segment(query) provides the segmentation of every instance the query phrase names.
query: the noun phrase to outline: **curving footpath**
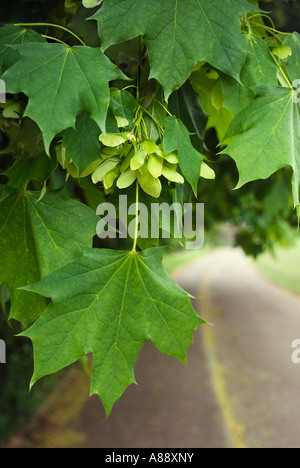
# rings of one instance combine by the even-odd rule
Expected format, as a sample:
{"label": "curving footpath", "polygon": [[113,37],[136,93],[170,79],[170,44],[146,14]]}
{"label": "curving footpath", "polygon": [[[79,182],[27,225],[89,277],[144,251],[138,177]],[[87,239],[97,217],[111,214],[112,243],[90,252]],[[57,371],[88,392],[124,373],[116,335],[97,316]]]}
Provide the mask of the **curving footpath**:
{"label": "curving footpath", "polygon": [[143,349],[136,366],[136,377],[139,384],[130,387],[115,407],[110,418],[104,422],[104,411],[97,397],[88,398],[88,379],[81,371],[75,370],[61,389],[60,393],[36,419],[27,438],[26,445],[33,447],[138,448],[300,448],[300,365],[292,364],[292,341],[300,337],[300,299],[277,287],[260,275],[240,250],[227,248],[217,250],[181,268],[175,275],[176,279],[183,288],[200,298],[194,302],[200,314],[212,324],[204,326],[195,334],[194,343],[189,351],[187,367],[175,359],[160,354],[150,342]]}
{"label": "curving footpath", "polygon": [[300,448],[300,366],[293,363],[291,357],[294,350],[291,346],[293,341],[300,338],[300,298],[289,293],[272,284],[255,270],[250,260],[239,250],[221,249],[189,266],[178,278],[183,287],[187,287],[195,275],[201,286],[200,291],[201,299],[199,311],[214,325],[204,330],[204,339],[221,408],[235,447],[262,448]]}

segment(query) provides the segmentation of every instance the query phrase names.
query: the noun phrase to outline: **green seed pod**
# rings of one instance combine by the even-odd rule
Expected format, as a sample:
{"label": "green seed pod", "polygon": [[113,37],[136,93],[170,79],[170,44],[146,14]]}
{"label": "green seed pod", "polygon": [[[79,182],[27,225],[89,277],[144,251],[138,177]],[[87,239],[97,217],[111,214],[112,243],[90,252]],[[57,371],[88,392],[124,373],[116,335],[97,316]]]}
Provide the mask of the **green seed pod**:
{"label": "green seed pod", "polygon": [[124,118],[117,116],[115,118],[117,122],[118,128],[126,128],[129,124],[128,120]]}
{"label": "green seed pod", "polygon": [[99,139],[105,146],[114,148],[126,142],[128,139],[125,135],[124,133],[109,133],[105,134],[101,134],[99,138]]}
{"label": "green seed pod", "polygon": [[279,59],[283,60],[289,57],[290,56],[292,56],[292,51],[290,47],[288,46],[277,46],[279,47],[275,47],[272,51],[272,53],[278,57]]}
{"label": "green seed pod", "polygon": [[78,179],[79,177],[79,172],[77,168],[76,167],[73,162],[71,162],[66,169],[68,174],[67,179],[70,176],[74,178],[74,179]]}
{"label": "green seed pod", "polygon": [[104,180],[104,187],[107,191],[108,190],[113,186],[115,179],[119,176],[120,172],[118,168],[114,168],[114,169],[110,171],[105,175]]}
{"label": "green seed pod", "polygon": [[120,169],[121,173],[122,173],[127,170],[130,166],[131,159],[132,159],[135,153],[135,149],[133,148],[132,148],[123,160],[122,165],[121,163]]}
{"label": "green seed pod", "polygon": [[170,153],[170,154],[164,156],[165,160],[172,164],[178,164],[179,160],[178,155],[174,153]]}
{"label": "green seed pod", "polygon": [[98,160],[96,160],[92,163],[84,170],[80,176],[80,178],[83,178],[88,176],[92,174],[99,166],[102,162],[100,159]]}
{"label": "green seed pod", "polygon": [[208,78],[212,80],[218,80],[219,76],[219,75],[216,71],[211,69],[207,69],[206,72],[207,79]]}
{"label": "green seed pod", "polygon": [[216,82],[212,90],[211,97],[211,101],[215,109],[219,111],[220,110],[222,109],[224,102],[224,94],[222,86],[222,81],[220,77]]}
{"label": "green seed pod", "polygon": [[167,161],[172,164],[178,164],[179,161],[178,156],[176,153],[170,153],[167,155],[164,153],[162,144],[158,145],[160,146],[157,146],[156,154],[161,157],[165,159]]}
{"label": "green seed pod", "polygon": [[160,196],[162,188],[161,183],[159,179],[152,176],[148,170],[143,170],[143,174],[141,174],[139,170],[138,175],[138,181],[143,191],[149,195],[155,198],[157,198]]}
{"label": "green seed pod", "polygon": [[101,148],[101,150],[100,154],[102,159],[105,160],[112,157],[117,156],[118,156],[121,150],[117,147],[108,147],[104,146],[106,147]]}
{"label": "green seed pod", "polygon": [[117,183],[117,187],[120,189],[124,189],[130,187],[135,181],[137,177],[137,175],[135,171],[130,171],[132,170],[128,169],[119,176]]}
{"label": "green seed pod", "polygon": [[60,163],[63,169],[67,169],[71,162],[71,160],[68,156],[66,151],[66,147],[62,144],[58,145],[57,145],[55,149],[58,162]]}
{"label": "green seed pod", "polygon": [[205,162],[202,162],[200,173],[200,177],[211,180],[214,180],[216,177],[216,175],[213,169],[208,166]]}
{"label": "green seed pod", "polygon": [[184,184],[184,178],[177,172],[169,166],[167,165],[166,164],[163,168],[163,170],[162,175],[167,179],[172,182]]}
{"label": "green seed pod", "polygon": [[82,0],[83,6],[86,8],[94,8],[101,5],[103,2],[103,0]]}
{"label": "green seed pod", "polygon": [[144,165],[147,154],[143,149],[141,149],[137,151],[137,152],[133,157],[131,160],[130,165],[132,171],[133,169],[133,171],[138,169]]}
{"label": "green seed pod", "polygon": [[84,178],[92,174],[101,163],[101,160],[96,160],[91,164],[80,174],[77,168],[72,161],[67,168],[68,175],[69,175],[76,179],[80,178]]}
{"label": "green seed pod", "polygon": [[157,146],[156,150],[156,154],[161,157],[164,158],[165,158],[165,155],[163,149],[163,145],[161,144]]}
{"label": "green seed pod", "polygon": [[162,175],[164,162],[164,159],[155,154],[152,154],[149,159],[148,164],[147,166],[148,170],[153,177],[158,178]]}
{"label": "green seed pod", "polygon": [[156,152],[157,148],[157,147],[156,143],[152,140],[144,140],[141,144],[142,147],[146,153],[150,155]]}
{"label": "green seed pod", "polygon": [[98,183],[103,181],[107,173],[114,169],[119,163],[120,162],[119,158],[110,158],[102,163],[94,172],[92,175],[92,180],[94,184]]}

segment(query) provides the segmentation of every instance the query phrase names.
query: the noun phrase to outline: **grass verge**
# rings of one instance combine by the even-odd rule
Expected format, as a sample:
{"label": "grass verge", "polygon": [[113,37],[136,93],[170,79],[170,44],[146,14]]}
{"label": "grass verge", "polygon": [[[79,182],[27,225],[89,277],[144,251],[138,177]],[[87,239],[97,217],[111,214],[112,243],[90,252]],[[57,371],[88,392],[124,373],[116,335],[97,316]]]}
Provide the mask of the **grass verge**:
{"label": "grass verge", "polygon": [[287,248],[278,247],[275,251],[275,255],[265,254],[258,259],[255,264],[260,272],[277,284],[294,293],[300,295],[300,240],[297,240],[294,246]]}

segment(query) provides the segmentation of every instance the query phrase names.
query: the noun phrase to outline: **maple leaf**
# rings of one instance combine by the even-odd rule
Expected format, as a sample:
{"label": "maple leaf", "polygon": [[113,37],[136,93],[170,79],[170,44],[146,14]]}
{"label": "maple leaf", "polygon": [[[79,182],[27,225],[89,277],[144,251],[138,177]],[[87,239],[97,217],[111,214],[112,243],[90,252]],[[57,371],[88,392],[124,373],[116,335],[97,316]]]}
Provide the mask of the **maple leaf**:
{"label": "maple leaf", "polygon": [[100,159],[100,144],[99,139],[100,133],[98,125],[86,114],[80,114],[77,118],[75,129],[69,128],[62,133],[66,147],[68,157],[70,157],[78,170],[81,175],[95,160]]}
{"label": "maple leaf", "polygon": [[220,153],[230,155],[236,162],[240,178],[237,188],[241,187],[248,182],[259,179],[266,179],[279,170],[289,165],[293,171],[293,194],[295,207],[299,205],[300,167],[300,106],[294,102],[294,92],[288,88],[278,88],[267,86],[254,88],[257,96],[255,100],[235,117],[230,126],[224,140],[235,137],[233,141]]}
{"label": "maple leaf", "polygon": [[120,78],[127,79],[119,69],[97,48],[84,47],[80,46],[71,47],[61,44],[47,43],[43,44],[36,43],[18,45],[13,48],[20,53],[20,58],[2,77],[6,84],[8,93],[16,93],[23,92],[28,96],[29,101],[25,114],[37,123],[43,134],[47,155],[52,140],[58,134],[64,130],[75,126],[77,114],[86,112],[98,125],[101,130],[105,133],[107,112],[109,105],[109,81]]}
{"label": "maple leaf", "polygon": [[246,43],[248,54],[245,63],[241,72],[241,80],[246,87],[249,88],[256,86],[265,85],[276,86],[278,85],[277,74],[277,67],[275,62],[265,41],[259,37],[253,34],[248,34],[246,37]]}
{"label": "maple leaf", "polygon": [[200,171],[204,156],[195,149],[192,145],[189,132],[181,120],[173,116],[167,118],[165,122],[165,132],[163,141],[164,151],[166,155],[174,151],[178,151],[179,160],[179,164],[183,174],[186,179],[191,185],[197,197],[197,186],[200,175]]}
{"label": "maple leaf", "polygon": [[56,158],[50,158],[46,155],[40,130],[32,120],[24,118],[19,127],[15,125],[10,129],[7,132],[11,140],[11,144],[6,151],[13,154],[17,159],[12,166],[5,174],[8,179],[8,186],[21,190],[25,188],[31,180],[36,180],[43,183],[47,180],[57,167],[57,162]]}
{"label": "maple leaf", "polygon": [[240,18],[243,14],[253,11],[258,11],[256,7],[243,0],[182,0],[106,0],[101,9],[90,18],[97,20],[103,51],[112,45],[132,39],[140,35],[144,36],[149,53],[151,69],[150,78],[156,78],[162,85],[167,97],[187,80],[197,62],[206,61],[220,70],[239,80],[239,74],[246,57],[246,49],[240,27]]}
{"label": "maple leaf", "polygon": [[110,102],[110,106],[112,110],[115,117],[120,117],[128,122],[128,129],[131,130],[133,125],[133,121],[135,116],[136,110],[138,108],[139,104],[131,94],[125,90],[120,90],[116,88],[111,88],[110,91],[111,95]]}
{"label": "maple leaf", "polygon": [[26,293],[18,288],[32,283],[80,255],[81,251],[81,245],[90,246],[96,230],[97,217],[88,207],[65,197],[59,192],[49,192],[38,202],[39,195],[31,192],[24,192],[5,199],[0,205],[0,282],[10,288],[12,302],[11,317],[18,320],[28,327],[46,307],[45,301],[39,296]]}
{"label": "maple leaf", "polygon": [[205,132],[208,120],[208,116],[204,111],[198,96],[194,91],[189,81],[187,81],[180,89],[172,94],[169,101],[169,109],[173,115],[176,115],[181,121],[185,122],[185,125],[189,131],[193,145],[197,150],[201,152],[203,151]]}
{"label": "maple leaf", "polygon": [[0,28],[0,74],[5,69],[9,68],[18,58],[19,56],[18,52],[11,46],[18,44],[39,42],[44,44],[46,41],[41,35],[32,30],[25,28],[21,28],[10,25]]}
{"label": "maple leaf", "polygon": [[287,68],[288,74],[290,78],[292,81],[300,79],[300,72],[299,74],[300,66],[300,34],[295,32],[296,33],[291,34],[286,38],[284,42],[284,46],[290,47],[292,54],[289,58],[288,56],[287,64]]}
{"label": "maple leaf", "polygon": [[89,353],[93,353],[93,365],[91,387],[91,393],[99,395],[105,407],[108,417],[116,400],[121,397],[127,386],[135,382],[134,367],[139,352],[143,344],[150,339],[160,351],[176,357],[185,362],[187,349],[193,340],[192,336],[197,327],[204,322],[194,311],[189,297],[168,275],[162,265],[162,257],[163,249],[153,248],[140,253],[92,249],[84,249],[82,256],[37,283],[25,289],[53,299],[45,312],[24,335],[30,338],[33,342],[35,353],[35,367],[32,384],[44,376],[56,372]]}

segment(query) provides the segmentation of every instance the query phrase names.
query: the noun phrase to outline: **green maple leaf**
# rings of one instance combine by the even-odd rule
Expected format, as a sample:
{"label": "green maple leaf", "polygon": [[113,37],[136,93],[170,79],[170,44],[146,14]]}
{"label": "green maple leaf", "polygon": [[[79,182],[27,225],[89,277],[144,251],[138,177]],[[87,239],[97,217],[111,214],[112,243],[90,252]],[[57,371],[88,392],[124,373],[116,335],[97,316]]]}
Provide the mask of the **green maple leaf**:
{"label": "green maple leaf", "polygon": [[244,0],[163,0],[105,0],[103,7],[91,18],[97,20],[99,28],[99,34],[102,41],[102,47],[105,51],[110,46],[143,35],[149,52],[151,71],[150,78],[156,78],[162,85],[167,97],[187,80],[197,62],[206,61],[217,68],[239,80],[239,74],[245,60],[246,49],[240,27],[240,17],[246,13],[258,9]]}
{"label": "green maple leaf", "polygon": [[0,309],[1,311],[1,308],[4,313],[6,310],[6,305],[8,302],[10,298],[9,291],[4,285],[0,285]]}
{"label": "green maple leaf", "polygon": [[208,118],[202,107],[199,97],[194,91],[189,81],[187,81],[180,89],[172,94],[169,101],[169,109],[171,113],[182,120],[189,131],[191,135],[191,140],[194,147],[200,151],[203,151],[205,131],[206,129]]}
{"label": "green maple leaf", "polygon": [[265,85],[276,86],[278,85],[277,74],[277,67],[275,62],[272,57],[268,47],[264,40],[253,34],[248,34],[246,37],[246,42],[248,54],[245,63],[241,72],[241,80],[246,87],[250,88],[256,86]]}
{"label": "green maple leaf", "polygon": [[72,48],[61,44],[48,43],[44,44],[36,43],[32,44],[24,44],[13,47],[20,53],[20,59],[1,77],[6,83],[8,93],[16,93],[23,92],[30,98],[25,114],[37,123],[43,134],[47,155],[52,139],[64,130],[75,126],[77,115],[85,112],[96,122],[101,130],[105,133],[107,112],[109,105],[109,81],[114,79],[125,78],[122,72],[97,48],[77,46]]}
{"label": "green maple leaf", "polygon": [[7,185],[0,185],[0,202],[1,202],[7,198],[13,195],[17,192],[17,189],[12,187],[10,187]]}
{"label": "green maple leaf", "polygon": [[189,182],[193,189],[196,196],[197,196],[197,186],[200,176],[200,171],[204,156],[195,149],[192,145],[189,132],[180,119],[177,119],[173,116],[167,118],[165,122],[165,132],[163,142],[165,155],[178,150],[179,164],[185,179]]}
{"label": "green maple leaf", "polygon": [[103,402],[108,417],[115,402],[130,384],[135,383],[134,366],[140,349],[146,341],[151,340],[160,351],[176,357],[185,362],[187,349],[192,342],[192,336],[197,327],[204,322],[196,313],[191,304],[189,296],[169,277],[162,265],[162,249],[153,248],[140,253],[90,249],[84,249],[82,256],[34,285],[25,288],[47,297],[51,297],[53,301],[42,316],[24,334],[33,341],[35,353],[35,367],[32,384],[44,376],[56,372],[89,353],[93,353],[93,367],[91,381],[91,394],[98,394]]}
{"label": "green maple leaf", "polygon": [[100,159],[100,144],[99,139],[100,133],[98,125],[86,114],[82,114],[78,116],[75,129],[71,128],[64,131],[62,135],[66,146],[68,156],[72,159],[80,174],[82,174],[95,160]]}
{"label": "green maple leaf", "polygon": [[[223,105],[225,109],[231,113],[232,115],[236,115],[253,101],[255,95],[253,91],[245,86],[240,84],[234,79],[228,75],[222,74],[222,87],[224,95],[224,101]],[[223,133],[222,138],[225,137]],[[226,127],[225,134],[227,130]],[[218,132],[219,134],[223,132]]]}
{"label": "green maple leaf", "polygon": [[5,151],[10,152],[16,157],[16,161],[12,166],[5,174],[8,178],[8,185],[19,190],[25,188],[30,181],[35,180],[39,181],[43,183],[47,180],[57,167],[57,162],[56,158],[50,158],[46,155],[40,131],[34,122],[25,118],[19,127],[15,125],[8,130],[7,133],[11,140],[11,146]]}
{"label": "green maple leaf", "polygon": [[135,115],[137,107],[138,109],[139,104],[136,100],[130,93],[125,90],[120,90],[116,88],[111,88],[110,92],[111,94],[110,102],[110,106],[115,117],[119,117],[123,119],[128,121],[128,130],[132,130],[133,122]]}
{"label": "green maple leaf", "polygon": [[295,32],[295,33],[291,34],[286,38],[284,42],[284,46],[289,46],[292,52],[292,56],[289,57],[287,61],[287,69],[289,76],[292,81],[300,79],[300,36],[299,34]]}
{"label": "green maple leaf", "polygon": [[[230,111],[226,108],[220,106],[225,104],[225,97],[224,92],[226,91],[223,80],[224,77],[230,79],[231,83],[229,89],[230,95],[232,90],[236,91],[236,88],[232,85],[236,83],[240,89],[246,88],[242,86],[234,79],[226,75],[222,74],[222,79],[218,75],[211,77],[210,74],[212,70],[206,67],[202,67],[197,71],[196,71],[191,75],[190,80],[193,88],[199,96],[201,104],[204,110],[209,117],[206,128],[206,130],[213,128],[216,130],[219,140],[223,138],[233,117]],[[215,106],[216,104],[218,108],[218,111]],[[214,71],[212,75],[216,75]]]}
{"label": "green maple leaf", "polygon": [[43,37],[34,31],[29,29],[21,28],[10,25],[0,28],[0,73],[2,73],[4,69],[8,68],[17,60],[19,56],[18,52],[11,47],[12,46],[18,44],[39,42],[44,44],[46,41]]}
{"label": "green maple leaf", "polygon": [[160,135],[156,121],[163,129],[165,123],[166,115],[166,111],[159,100],[153,100],[147,110],[153,118],[152,119],[149,115],[145,115],[144,120],[145,124],[144,135],[147,138],[152,140],[156,142],[160,139]]}
{"label": "green maple leaf", "polygon": [[294,202],[295,206],[299,206],[300,164],[300,109],[298,104],[294,103],[294,92],[288,88],[278,88],[266,86],[255,88],[257,96],[253,102],[234,118],[224,139],[236,137],[221,154],[228,154],[234,159],[237,165],[240,179],[237,188],[239,188],[248,182],[259,179],[267,179],[274,173],[286,166],[290,166],[294,172],[292,181]]}
{"label": "green maple leaf", "polygon": [[0,282],[10,288],[12,302],[11,317],[18,320],[27,326],[33,322],[45,308],[45,301],[41,297],[18,290],[18,288],[35,282],[52,271],[69,262],[81,254],[81,245],[90,246],[96,230],[97,217],[88,207],[65,197],[60,192],[49,192],[38,202],[39,195],[29,192],[24,192],[5,199],[0,205]]}

